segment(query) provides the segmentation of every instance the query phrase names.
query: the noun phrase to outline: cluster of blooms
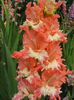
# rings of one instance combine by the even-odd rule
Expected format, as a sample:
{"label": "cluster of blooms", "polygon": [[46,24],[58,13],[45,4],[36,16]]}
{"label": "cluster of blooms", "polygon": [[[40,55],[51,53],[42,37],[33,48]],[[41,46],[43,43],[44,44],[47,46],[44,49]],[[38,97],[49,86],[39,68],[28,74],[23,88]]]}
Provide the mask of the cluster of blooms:
{"label": "cluster of blooms", "polygon": [[64,0],[60,0],[58,1],[62,1],[62,12],[65,17],[67,14],[66,3],[66,1]]}
{"label": "cluster of blooms", "polygon": [[72,26],[74,25],[74,3],[73,3],[70,8],[69,11],[69,25]]}
{"label": "cluster of blooms", "polygon": [[[17,13],[16,11],[18,10],[21,10],[21,6],[19,6],[19,3],[23,3],[23,1],[22,0],[15,0],[15,2],[12,2],[11,0],[4,0],[4,4],[6,6],[6,8],[8,8],[9,11],[9,14],[10,14],[10,19],[11,19],[11,21],[14,21],[15,23],[16,19],[15,19],[15,12],[16,12],[16,16],[20,17],[21,15],[20,13]],[[3,21],[5,21],[5,12],[4,12],[4,7],[2,5],[1,16],[2,16]],[[15,9],[15,8],[17,8]],[[16,10],[16,9],[18,9]],[[6,23],[6,22],[5,23]],[[17,23],[17,22],[16,23]]]}
{"label": "cluster of blooms", "polygon": [[21,30],[24,30],[25,32],[23,36],[23,50],[19,51],[15,51],[12,56],[14,58],[18,59],[18,72],[17,70],[18,75],[16,79],[18,82],[18,90],[19,92],[11,99],[14,100],[22,100],[26,95],[31,100],[35,100],[41,98],[41,96],[46,96],[48,95],[50,99],[48,100],[61,100],[60,96],[59,95],[61,92],[61,85],[66,82],[66,75],[71,74],[71,72],[65,68],[67,67],[62,63],[65,60],[61,58],[62,56],[62,48],[60,47],[60,43],[65,42],[67,41],[65,36],[67,36],[61,32],[63,31],[61,30],[59,30],[59,26],[60,26],[58,21],[59,15],[57,14],[55,14],[55,12],[59,7],[61,4],[61,2],[56,2],[53,0],[40,0],[36,3],[38,4],[34,3],[32,5],[30,1],[27,5],[26,14],[26,20],[23,25],[20,26]]}

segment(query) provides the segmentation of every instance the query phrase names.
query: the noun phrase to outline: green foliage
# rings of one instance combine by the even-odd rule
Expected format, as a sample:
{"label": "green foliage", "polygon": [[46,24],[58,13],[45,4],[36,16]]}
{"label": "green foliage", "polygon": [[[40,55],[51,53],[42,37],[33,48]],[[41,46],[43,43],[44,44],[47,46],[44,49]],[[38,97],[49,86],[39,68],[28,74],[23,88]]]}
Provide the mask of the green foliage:
{"label": "green foliage", "polygon": [[66,60],[65,62],[67,66],[68,69],[74,70],[74,35],[72,35],[71,32],[68,36],[68,42],[65,44],[63,44],[63,55]]}
{"label": "green foliage", "polygon": [[17,83],[15,79],[17,74],[16,71],[16,61],[11,58],[11,54],[12,54],[14,50],[17,50],[20,37],[20,34],[18,34],[19,29],[14,22],[11,22],[10,18],[9,9],[7,8],[6,7],[4,4],[3,0],[1,0],[1,2],[4,8],[6,20],[6,24],[5,26],[4,22],[0,16],[0,36],[1,34],[0,38],[1,36],[0,49],[1,47],[0,54],[0,61],[1,59],[0,66],[0,99],[3,100],[11,100],[12,96],[17,92]]}
{"label": "green foliage", "polygon": [[[64,61],[65,65],[67,65],[67,69],[69,69],[73,71],[73,75],[74,73],[74,33],[73,35],[74,29],[72,30],[71,31],[68,35],[67,38],[68,36],[68,42],[65,44],[63,44],[63,56],[65,59],[65,63]],[[67,95],[69,99],[70,100],[72,100],[74,97],[74,86],[71,86],[71,89],[69,89],[69,86],[67,86],[65,87],[67,91]]]}

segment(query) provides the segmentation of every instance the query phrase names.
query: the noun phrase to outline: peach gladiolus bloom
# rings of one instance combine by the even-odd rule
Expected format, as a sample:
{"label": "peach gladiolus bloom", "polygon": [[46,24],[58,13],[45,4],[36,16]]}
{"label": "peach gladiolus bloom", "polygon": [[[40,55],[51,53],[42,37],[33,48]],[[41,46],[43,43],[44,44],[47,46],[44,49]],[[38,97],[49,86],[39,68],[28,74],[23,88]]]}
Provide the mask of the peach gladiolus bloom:
{"label": "peach gladiolus bloom", "polygon": [[35,100],[40,99],[42,95],[44,96],[48,95],[49,96],[49,100],[61,100],[61,97],[58,95],[61,93],[60,88],[61,90],[61,85],[66,82],[67,75],[72,73],[70,72],[72,71],[67,71],[66,67],[63,63],[64,59],[62,59],[62,48],[60,47],[60,43],[68,41],[66,39],[66,35],[61,32],[63,31],[59,29],[60,25],[59,26],[58,18],[61,17],[57,14],[55,14],[55,12],[59,7],[61,4],[61,2],[55,2],[55,0],[38,0],[37,4],[35,3],[34,2],[32,7],[31,2],[27,4],[26,13],[26,21],[20,27],[20,29],[25,31],[24,35],[23,36],[23,49],[20,51],[15,51],[12,55],[12,57],[18,59],[18,69],[17,71],[18,75],[16,79],[18,82],[18,93],[11,99],[14,100],[22,100],[27,95],[30,100]]}

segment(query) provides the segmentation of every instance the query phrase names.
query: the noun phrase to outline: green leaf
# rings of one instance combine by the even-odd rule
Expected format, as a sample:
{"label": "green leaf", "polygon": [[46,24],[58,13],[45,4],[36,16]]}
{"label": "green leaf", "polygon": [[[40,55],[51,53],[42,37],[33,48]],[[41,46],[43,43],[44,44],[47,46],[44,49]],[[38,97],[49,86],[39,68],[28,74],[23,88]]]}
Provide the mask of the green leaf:
{"label": "green leaf", "polygon": [[4,8],[6,20],[6,34],[5,32],[6,36],[6,40],[8,40],[8,36],[10,32],[9,33],[10,25],[10,16],[9,9],[4,5],[4,1],[2,0],[1,1],[2,5]]}
{"label": "green leaf", "polygon": [[5,35],[6,28],[5,30],[4,21],[3,23],[2,19],[0,15],[0,27],[2,31],[4,38],[5,38],[6,33]]}
{"label": "green leaf", "polygon": [[11,96],[10,87],[11,89],[10,85],[10,81],[7,74],[5,67],[4,65],[3,67],[3,62],[1,62],[0,65],[1,65],[0,68],[0,99],[3,100],[10,100],[11,98]]}
{"label": "green leaf", "polygon": [[12,94],[16,93],[17,87],[16,89],[17,85],[17,82],[15,80],[17,74],[16,71],[16,64],[11,57],[11,54],[7,46],[5,44],[6,55],[7,67],[7,71],[11,84]]}

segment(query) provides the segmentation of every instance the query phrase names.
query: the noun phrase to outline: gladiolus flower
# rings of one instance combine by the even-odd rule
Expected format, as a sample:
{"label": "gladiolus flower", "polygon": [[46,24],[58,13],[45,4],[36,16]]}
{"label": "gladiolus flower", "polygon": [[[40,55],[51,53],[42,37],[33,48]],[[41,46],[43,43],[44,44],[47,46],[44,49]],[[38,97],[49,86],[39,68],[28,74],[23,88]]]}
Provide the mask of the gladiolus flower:
{"label": "gladiolus flower", "polygon": [[71,71],[67,71],[66,67],[63,63],[62,54],[62,48],[60,47],[60,43],[65,42],[66,42],[66,35],[61,32],[63,31],[59,29],[60,26],[58,20],[59,16],[58,14],[54,14],[55,12],[61,4],[61,2],[55,2],[55,0],[38,0],[38,4],[34,3],[32,7],[31,4],[31,3],[32,2],[28,3],[26,11],[26,21],[20,27],[20,29],[25,31],[24,35],[23,36],[23,50],[19,51],[15,51],[12,55],[12,57],[18,59],[18,69],[17,71],[18,75],[16,79],[18,82],[18,90],[19,92],[11,99],[14,100],[21,100],[26,96],[28,96],[29,99],[32,100],[40,99],[42,95],[44,96],[48,95],[50,99],[48,100],[61,100],[60,96],[58,95],[61,93],[60,88],[61,90],[61,85],[66,82],[67,75],[72,73]]}

